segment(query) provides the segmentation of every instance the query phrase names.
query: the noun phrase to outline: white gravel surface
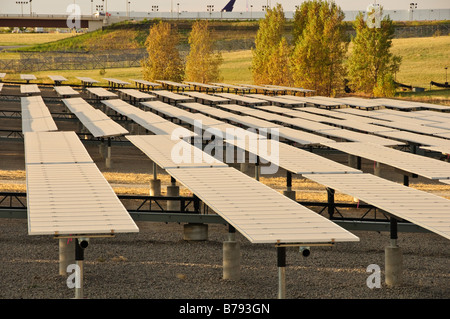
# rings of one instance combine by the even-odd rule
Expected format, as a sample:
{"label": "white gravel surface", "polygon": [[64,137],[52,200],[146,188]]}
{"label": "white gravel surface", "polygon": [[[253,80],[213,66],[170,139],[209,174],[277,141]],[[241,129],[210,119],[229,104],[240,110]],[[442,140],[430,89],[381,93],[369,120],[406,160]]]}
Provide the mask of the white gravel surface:
{"label": "white gravel surface", "polygon": [[[183,240],[183,225],[146,222],[138,222],[139,234],[119,234],[114,238],[93,238],[85,251],[84,274],[84,296],[88,299],[277,299],[278,275],[276,264],[276,250],[274,246],[250,244],[240,233],[237,238],[241,246],[241,279],[237,281],[222,280],[222,243],[227,237],[227,227],[223,225],[209,225],[208,241],[190,242]],[[400,233],[398,242],[403,251],[404,276],[402,285],[394,288],[384,285],[384,249],[389,243],[389,233],[356,231],[356,235],[360,237],[360,243],[339,243],[332,247],[313,247],[309,258],[302,257],[296,248],[287,248],[286,287],[286,298],[294,299],[448,299],[450,295],[450,274],[449,267],[450,253],[448,240],[437,235],[428,233]],[[48,236],[28,236],[26,219],[0,219],[0,299],[69,299],[74,297],[74,290],[67,287],[67,276],[59,276],[58,253],[58,240]],[[365,284],[370,274],[366,270],[371,263],[381,267],[381,287],[371,289]]]}

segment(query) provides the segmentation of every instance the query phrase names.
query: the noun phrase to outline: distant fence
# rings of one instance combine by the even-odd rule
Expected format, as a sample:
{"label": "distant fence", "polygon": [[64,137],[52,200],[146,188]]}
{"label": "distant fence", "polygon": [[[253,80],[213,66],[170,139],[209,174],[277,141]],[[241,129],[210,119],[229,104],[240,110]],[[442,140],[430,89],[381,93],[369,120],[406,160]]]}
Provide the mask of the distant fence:
{"label": "distant fence", "polygon": [[147,56],[146,49],[139,49],[135,50],[130,50],[91,52],[20,52],[20,59],[2,59],[0,54],[0,70],[13,73],[22,72],[29,72],[53,70],[84,70],[108,68],[141,67],[140,61]]}

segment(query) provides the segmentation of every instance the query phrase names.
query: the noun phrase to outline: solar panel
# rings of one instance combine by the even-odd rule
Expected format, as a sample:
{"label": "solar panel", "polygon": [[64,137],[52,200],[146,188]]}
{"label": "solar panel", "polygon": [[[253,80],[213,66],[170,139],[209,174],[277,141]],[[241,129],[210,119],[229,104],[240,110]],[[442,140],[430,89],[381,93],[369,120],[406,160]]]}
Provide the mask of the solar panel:
{"label": "solar panel", "polygon": [[312,97],[301,97],[289,95],[280,95],[279,97],[286,99],[303,102],[304,103],[311,104],[319,106],[332,107],[339,107],[345,105],[341,102],[333,99],[329,99],[325,97],[314,96]]}
{"label": "solar panel", "polygon": [[30,94],[39,93],[41,92],[37,84],[24,84],[20,85],[20,92],[23,94]]}
{"label": "solar panel", "polygon": [[36,80],[36,76],[32,74],[20,74],[20,78],[23,80],[29,81],[32,80]]}
{"label": "solar panel", "polygon": [[185,94],[193,98],[197,101],[199,101],[202,103],[216,104],[219,103],[228,103],[229,99],[209,94],[198,92],[185,92]]}
{"label": "solar panel", "polygon": [[114,121],[99,110],[94,108],[82,98],[71,98],[69,99],[62,99],[63,103],[67,106],[70,111],[76,115],[81,122],[90,132],[94,137],[110,137],[124,135],[130,133],[119,124]]}
{"label": "solar panel", "polygon": [[102,78],[106,80],[111,84],[114,84],[120,86],[129,85],[130,83],[119,79],[111,78]]}
{"label": "solar panel", "polygon": [[138,229],[125,208],[115,194],[111,187],[91,159],[86,150],[74,132],[46,132],[44,133],[25,133],[25,144],[28,223],[28,234],[33,235],[62,235],[111,234],[125,232],[137,232]]}
{"label": "solar panel", "polygon": [[328,142],[334,142],[334,141],[325,137],[314,134],[299,130],[297,130],[287,127],[279,127],[278,130],[279,137],[299,144],[303,145],[322,144]]}
{"label": "solar panel", "polygon": [[33,96],[31,97],[21,97],[21,104],[22,126],[22,131],[25,132],[52,131],[58,130],[50,112],[44,102],[41,96]]}
{"label": "solar panel", "polygon": [[278,142],[270,139],[241,141],[229,139],[226,142],[239,148],[244,149],[252,154],[257,155],[266,162],[270,162],[291,172],[297,174],[326,174],[332,173],[337,174],[358,173],[362,173],[361,171],[336,162],[319,155],[309,152],[287,144]]}
{"label": "solar panel", "polygon": [[149,157],[154,162],[160,167],[164,169],[184,167],[223,167],[227,165],[185,141],[180,139],[173,140],[170,136],[164,135],[131,135],[126,138],[131,142]]}
{"label": "solar panel", "polygon": [[329,243],[351,241],[359,241],[357,237],[325,218],[290,199],[280,193],[231,167],[222,167],[218,168],[189,168],[167,169],[168,173],[202,200],[208,206],[232,225],[252,243]]}
{"label": "solar panel", "polygon": [[423,156],[405,152],[382,146],[369,143],[323,143],[328,147],[342,151],[346,153],[362,157],[394,167],[409,172],[431,179],[450,179],[450,163]]}
{"label": "solar panel", "polygon": [[381,107],[383,104],[379,101],[375,99],[369,99],[353,97],[345,97],[336,99],[346,105],[353,107],[357,107],[363,109],[369,110]]}
{"label": "solar panel", "polygon": [[291,100],[280,98],[276,96],[272,96],[261,94],[248,94],[244,96],[246,96],[262,100],[265,100],[269,102],[274,105],[286,106],[287,107],[292,107],[305,104],[303,103],[305,102]]}
{"label": "solar panel", "polygon": [[397,121],[393,122],[377,120],[371,123],[382,126],[395,128],[399,130],[407,131],[420,134],[433,135],[441,133],[448,133],[449,131],[448,129],[422,125],[416,124],[411,121],[406,120],[402,121]]}
{"label": "solar panel", "polygon": [[376,176],[371,174],[347,174],[343,175],[329,174],[311,174],[304,177],[325,186],[345,194],[355,197],[362,201],[379,208],[395,216],[413,223],[440,235],[446,238],[450,239],[450,220],[448,212],[450,211],[450,201],[444,198],[399,184]]}
{"label": "solar panel", "polygon": [[138,91],[140,90],[130,89],[119,89],[118,91],[123,95],[125,95],[131,98],[133,98],[139,100],[145,100],[154,99],[157,98],[153,95],[148,94],[143,92]]}
{"label": "solar panel", "polygon": [[138,231],[137,227],[116,195],[95,164],[91,163],[83,164],[32,164],[26,166],[27,180],[28,235],[66,235],[87,234],[106,234]]}
{"label": "solar panel", "polygon": [[412,132],[400,131],[394,131],[390,132],[379,132],[376,134],[390,138],[421,145],[427,146],[440,145],[443,143],[443,139],[438,137],[433,136],[429,136]]}
{"label": "solar panel", "polygon": [[78,79],[84,84],[91,85],[95,83],[96,83],[100,82],[89,77],[77,77],[77,79]]}
{"label": "solar panel", "polygon": [[69,97],[79,95],[79,92],[74,90],[72,87],[66,86],[55,86],[54,89],[59,96],[65,97]]}
{"label": "solar panel", "polygon": [[235,102],[236,103],[246,105],[256,106],[257,105],[266,105],[269,103],[265,100],[263,100],[249,97],[241,95],[231,93],[227,93],[223,92],[225,93],[215,93],[216,96],[219,96],[230,100]]}
{"label": "solar panel", "polygon": [[450,108],[447,106],[428,103],[419,102],[413,101],[399,100],[383,98],[380,98],[375,100],[381,103],[386,107],[394,108],[398,109],[407,110],[429,109],[442,110],[449,110]]}
{"label": "solar panel", "polygon": [[53,81],[57,83],[64,82],[62,81],[66,81],[68,80],[64,77],[59,75],[49,75],[48,77]]}
{"label": "solar panel", "polygon": [[25,138],[24,146],[25,148],[25,164],[50,164],[73,163],[93,163],[93,162],[89,154],[77,136],[74,132],[28,132],[24,134]]}
{"label": "solar panel", "polygon": [[449,142],[445,145],[435,146],[425,146],[419,147],[422,149],[430,150],[432,151],[439,152],[443,154],[450,154],[450,141],[447,141]]}
{"label": "solar panel", "polygon": [[163,101],[161,102],[175,103],[173,104],[184,102],[193,102],[194,100],[193,98],[188,96],[179,94],[164,90],[154,90],[150,92],[158,97]]}
{"label": "solar panel", "polygon": [[136,83],[141,85],[150,87],[161,86],[161,84],[160,83],[150,82],[151,81],[141,80],[133,79],[130,81],[134,81]]}
{"label": "solar panel", "polygon": [[100,99],[109,98],[114,98],[118,97],[116,94],[105,89],[100,87],[98,87],[94,88],[90,87],[86,89],[90,94]]}
{"label": "solar panel", "polygon": [[[171,135],[174,131],[182,133],[184,137],[191,137],[196,135],[195,133],[171,122],[151,112],[147,112],[140,109],[131,105],[126,102],[119,99],[115,99],[111,100],[105,100],[101,102],[118,113],[126,116],[135,122],[149,131],[155,134]],[[158,101],[154,101],[154,103],[158,102],[163,103]]]}

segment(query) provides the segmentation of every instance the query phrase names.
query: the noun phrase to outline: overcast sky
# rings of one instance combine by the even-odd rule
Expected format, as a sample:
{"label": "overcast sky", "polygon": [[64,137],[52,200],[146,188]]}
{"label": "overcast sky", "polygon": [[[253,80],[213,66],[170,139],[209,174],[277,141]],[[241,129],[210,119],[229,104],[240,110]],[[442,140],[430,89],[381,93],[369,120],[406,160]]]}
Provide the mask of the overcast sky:
{"label": "overcast sky", "polygon": [[[157,5],[160,11],[170,12],[172,6],[176,12],[178,2],[180,11],[188,11],[193,12],[202,11],[206,11],[207,5],[214,5],[214,10],[219,11],[224,7],[229,0],[125,0],[105,0],[108,11],[126,11],[126,2],[130,1],[131,5],[131,11],[142,12],[149,12],[153,6]],[[377,3],[382,5],[385,10],[398,10],[402,9],[407,10],[411,2],[417,2],[417,9],[450,9],[450,0],[428,0],[424,1],[410,0],[379,0],[375,1],[367,0],[334,0],[345,11],[355,10],[364,11],[370,3]],[[68,5],[75,3],[81,7],[82,14],[91,14],[91,2],[95,12],[95,6],[103,3],[102,0],[32,0],[32,11],[38,14],[65,14]],[[269,5],[273,6],[277,3],[281,3],[283,7],[284,11],[293,11],[296,5],[300,4],[304,1],[298,0],[237,0],[233,11],[246,11],[252,4],[254,12],[261,10],[263,5]],[[0,0],[0,14],[20,14],[22,9],[24,14],[30,14],[30,1]],[[19,5],[15,2],[29,2],[26,4]]]}

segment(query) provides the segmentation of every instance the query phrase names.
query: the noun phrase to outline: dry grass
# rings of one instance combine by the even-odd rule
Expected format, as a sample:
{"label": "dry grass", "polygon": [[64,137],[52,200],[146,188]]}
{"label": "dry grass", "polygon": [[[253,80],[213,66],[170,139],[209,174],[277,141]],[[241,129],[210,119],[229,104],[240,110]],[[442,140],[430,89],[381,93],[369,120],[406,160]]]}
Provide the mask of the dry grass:
{"label": "dry grass", "polygon": [[56,41],[78,35],[74,33],[0,33],[0,45],[5,46],[13,46],[28,45],[32,45],[46,43]]}
{"label": "dry grass", "polygon": [[[154,177],[150,174],[123,173],[115,172],[104,172],[103,175],[111,185],[116,194],[121,195],[149,195],[149,182]],[[322,185],[303,178],[293,178],[292,183],[292,189],[296,191],[296,197],[297,201],[327,202],[327,195],[326,188]],[[26,185],[25,183],[26,175],[25,171],[19,170],[12,171],[4,170],[0,170],[0,192],[26,192]],[[445,198],[450,199],[450,185],[415,183],[410,185],[410,187],[426,192],[436,194]],[[282,193],[286,188],[286,182],[284,177],[261,177],[260,182]],[[335,196],[335,201],[339,203],[351,203],[355,201],[353,197],[336,191]],[[161,180],[162,190],[162,195],[166,194],[166,186],[170,184],[170,176],[166,174],[158,174],[158,178]],[[180,187],[180,196],[192,196],[192,193],[184,187]]]}

